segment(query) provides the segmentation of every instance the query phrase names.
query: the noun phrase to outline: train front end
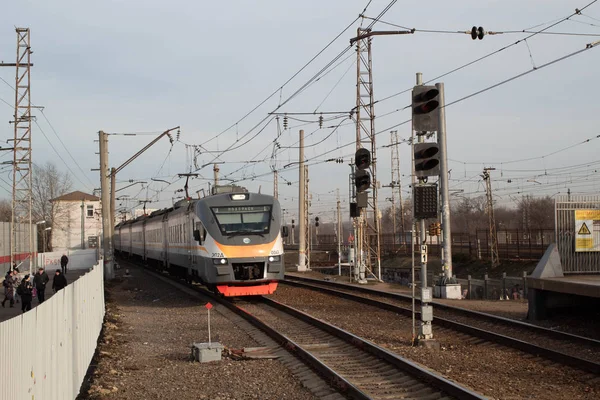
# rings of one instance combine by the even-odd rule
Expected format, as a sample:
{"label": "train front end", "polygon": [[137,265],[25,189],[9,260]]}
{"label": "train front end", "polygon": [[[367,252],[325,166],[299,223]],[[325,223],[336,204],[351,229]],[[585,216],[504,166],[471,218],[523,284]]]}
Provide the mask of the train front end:
{"label": "train front end", "polygon": [[271,295],[277,288],[277,282],[285,276],[283,244],[281,230],[281,209],[278,201],[272,196],[246,192],[242,193],[227,193],[210,196],[197,201],[196,212],[199,218],[194,235],[205,255],[201,274],[204,282],[225,296]]}

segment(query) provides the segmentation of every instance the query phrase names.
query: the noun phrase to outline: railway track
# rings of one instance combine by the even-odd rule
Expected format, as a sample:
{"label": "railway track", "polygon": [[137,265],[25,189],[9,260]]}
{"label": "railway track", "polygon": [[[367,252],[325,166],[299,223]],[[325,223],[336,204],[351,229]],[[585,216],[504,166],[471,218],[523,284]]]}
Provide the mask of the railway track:
{"label": "railway track", "polygon": [[246,319],[263,330],[283,346],[307,362],[341,392],[353,399],[399,399],[403,398],[420,399],[482,399],[483,397],[357,336],[281,303],[263,297],[254,303],[246,303],[243,307],[227,302],[223,303],[235,313],[243,312]]}
{"label": "railway track", "polygon": [[[513,348],[597,375],[600,375],[600,341],[545,328],[510,319],[438,303],[434,303],[435,313],[434,324],[448,329]],[[334,282],[294,276],[286,276],[286,284],[322,292],[339,297],[380,308],[409,317],[413,314],[411,308],[405,306],[412,301],[410,296],[395,293],[383,292],[363,287]],[[417,318],[420,317],[417,310]]]}
{"label": "railway track", "polygon": [[257,328],[320,375],[328,384],[345,397],[353,399],[484,399],[485,397],[459,385],[437,374],[357,336],[293,308],[264,297],[258,297],[251,300],[239,300],[232,302],[196,285],[191,285],[171,277],[146,269],[148,273],[170,282],[186,291],[190,290],[209,298],[225,307]]}

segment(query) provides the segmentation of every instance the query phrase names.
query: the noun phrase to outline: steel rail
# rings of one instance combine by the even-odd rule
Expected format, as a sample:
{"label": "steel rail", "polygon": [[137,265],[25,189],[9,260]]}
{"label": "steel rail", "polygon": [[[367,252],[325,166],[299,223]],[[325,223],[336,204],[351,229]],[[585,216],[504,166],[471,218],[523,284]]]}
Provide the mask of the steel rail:
{"label": "steel rail", "polygon": [[[529,330],[533,332],[547,335],[558,340],[563,340],[567,342],[576,342],[591,346],[600,348],[600,340],[546,328],[540,326],[517,320],[487,313],[444,304],[434,300],[432,304],[439,309],[457,313],[470,317],[474,317],[482,319],[512,327],[518,327]],[[385,297],[403,301],[411,301],[411,296],[399,293],[387,292],[360,286],[337,282],[320,280],[309,278],[290,275],[285,275],[285,283],[292,281],[297,281],[347,289],[353,291]]]}
{"label": "steel rail", "polygon": [[[596,374],[600,374],[600,364],[595,362],[577,357],[561,352],[543,347],[518,339],[461,323],[443,318],[435,317],[435,323],[446,328],[457,331],[510,347],[537,356],[543,357],[553,361],[592,373]],[[408,316],[412,315],[411,309],[398,306],[376,300],[337,290],[318,286],[323,283],[331,284],[333,282],[321,281],[308,283],[287,280],[282,283],[294,286],[322,292],[396,313]],[[380,295],[380,291],[370,291],[369,294]],[[341,284],[349,288],[355,289],[355,286]],[[420,317],[420,312],[416,312],[417,316]]]}
{"label": "steel rail", "polygon": [[371,342],[326,322],[294,308],[263,296],[262,301],[267,304],[322,330],[370,354],[391,364],[397,368],[430,385],[458,399],[484,399],[487,398],[473,391],[467,389],[453,382],[414,363]]}
{"label": "steel rail", "polygon": [[[459,400],[479,400],[486,399],[486,397],[468,389],[393,353],[351,333],[313,317],[301,311],[286,305],[264,297],[257,297],[261,302],[269,306],[284,312],[337,338],[390,364],[425,384]],[[288,351],[298,357],[307,365],[326,379],[329,384],[341,394],[353,399],[367,400],[372,398],[321,361],[300,345],[239,306],[228,300],[205,289],[182,281],[176,277],[160,273],[137,263],[147,272],[160,278],[169,280],[205,296],[220,304],[244,319],[270,337]]]}

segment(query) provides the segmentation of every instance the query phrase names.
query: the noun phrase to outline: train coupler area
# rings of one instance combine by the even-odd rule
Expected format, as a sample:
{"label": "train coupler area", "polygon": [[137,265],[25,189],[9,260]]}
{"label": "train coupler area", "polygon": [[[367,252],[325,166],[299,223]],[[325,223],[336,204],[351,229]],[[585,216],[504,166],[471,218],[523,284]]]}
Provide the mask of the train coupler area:
{"label": "train coupler area", "polygon": [[232,265],[235,280],[251,280],[264,279],[265,262],[255,262],[237,263],[233,262]]}

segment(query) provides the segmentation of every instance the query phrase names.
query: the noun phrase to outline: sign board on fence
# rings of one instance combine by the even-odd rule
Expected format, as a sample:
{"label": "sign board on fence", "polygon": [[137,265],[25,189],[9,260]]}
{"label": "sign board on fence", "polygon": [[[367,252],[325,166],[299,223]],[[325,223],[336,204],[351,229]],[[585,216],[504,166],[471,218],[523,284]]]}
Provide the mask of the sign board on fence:
{"label": "sign board on fence", "polygon": [[575,210],[575,236],[576,252],[596,252],[600,251],[600,210]]}

